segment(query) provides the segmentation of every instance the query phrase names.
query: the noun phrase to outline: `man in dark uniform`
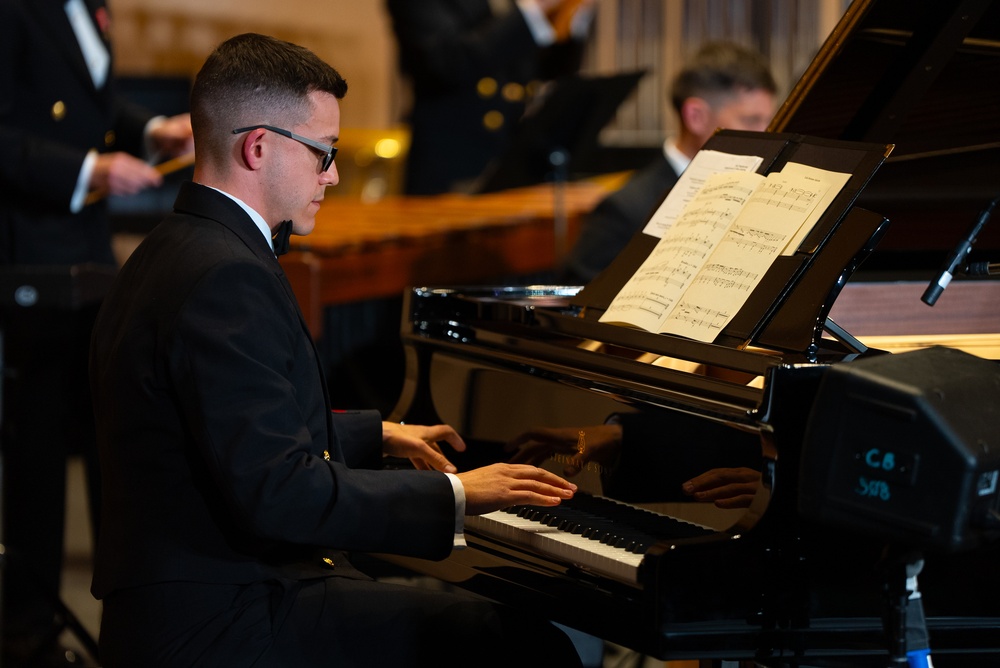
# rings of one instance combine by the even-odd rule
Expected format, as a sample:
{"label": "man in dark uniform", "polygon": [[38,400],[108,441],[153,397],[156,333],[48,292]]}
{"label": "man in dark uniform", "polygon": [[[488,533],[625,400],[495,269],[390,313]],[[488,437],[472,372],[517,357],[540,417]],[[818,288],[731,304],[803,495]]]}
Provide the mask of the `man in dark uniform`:
{"label": "man in dark uniform", "polygon": [[541,83],[579,70],[585,40],[593,15],[592,0],[409,0],[387,0],[398,45],[400,67],[413,83],[413,103],[409,119],[412,136],[406,171],[406,192],[410,194],[433,194],[451,191],[478,177],[492,158],[499,155],[509,140],[511,132]]}
{"label": "man in dark uniform", "polygon": [[[129,194],[161,183],[160,173],[137,156],[160,148],[165,156],[191,149],[190,124],[186,116],[163,119],[127,104],[115,93],[108,31],[110,17],[102,0],[0,0],[0,138],[5,149],[0,153],[0,263],[6,272],[30,266],[67,266],[85,263],[115,266],[104,202],[88,202],[88,193]],[[93,312],[47,313],[5,305],[3,315],[5,382],[3,394],[4,540],[7,554],[4,571],[4,660],[9,665],[58,665],[67,661],[56,645],[52,596],[59,591],[62,556],[66,455],[93,452],[92,419],[86,380],[86,349]]]}
{"label": "man in dark uniform", "polygon": [[[408,114],[412,142],[407,155],[404,191],[411,195],[431,195],[469,188],[494,158],[501,155],[528,104],[544,82],[579,70],[584,42],[593,19],[592,0],[386,0],[399,50],[399,66],[412,85],[412,106]],[[401,298],[393,297],[336,306],[326,310],[324,331],[339,333],[335,341],[329,335],[322,343],[331,371],[345,379],[341,389],[355,396],[365,396],[369,405],[391,410],[402,388],[403,353],[398,334]]]}

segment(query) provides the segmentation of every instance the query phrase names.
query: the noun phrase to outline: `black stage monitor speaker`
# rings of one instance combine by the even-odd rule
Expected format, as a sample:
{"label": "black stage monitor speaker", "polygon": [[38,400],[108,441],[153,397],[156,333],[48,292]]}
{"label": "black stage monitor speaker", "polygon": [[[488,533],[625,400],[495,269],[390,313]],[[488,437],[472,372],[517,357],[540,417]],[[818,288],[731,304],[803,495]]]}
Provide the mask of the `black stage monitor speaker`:
{"label": "black stage monitor speaker", "polygon": [[833,365],[824,373],[808,420],[802,454],[799,499],[800,512],[807,518],[853,529],[907,546],[955,551],[969,549],[1000,535],[1000,364],[950,348],[936,347],[892,355],[881,355]]}

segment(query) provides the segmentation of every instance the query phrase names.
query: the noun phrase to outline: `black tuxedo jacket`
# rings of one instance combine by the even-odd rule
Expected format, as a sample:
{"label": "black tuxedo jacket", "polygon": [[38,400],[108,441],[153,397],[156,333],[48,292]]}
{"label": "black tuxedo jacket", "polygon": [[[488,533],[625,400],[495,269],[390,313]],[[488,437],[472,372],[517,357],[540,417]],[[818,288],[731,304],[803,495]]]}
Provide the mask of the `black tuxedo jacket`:
{"label": "black tuxedo jacket", "polygon": [[[513,6],[501,16],[493,15],[490,0],[387,0],[399,51],[399,66],[413,84],[413,103],[409,118],[412,140],[407,160],[407,193],[430,194],[449,191],[458,183],[476,178],[491,160],[501,154],[524,111],[527,98],[517,91],[536,90],[540,82],[578,71],[583,54],[582,43],[572,42],[539,49],[521,13]],[[502,122],[496,128],[483,121],[488,117]],[[481,86],[485,79],[492,81],[494,85]]]}
{"label": "black tuxedo jacket", "polygon": [[[69,203],[86,153],[91,147],[100,151],[122,150],[141,155],[143,129],[151,115],[117,97],[112,76],[100,90],[95,87],[61,0],[1,0],[0,5],[0,142],[4,146],[0,154],[0,264],[73,264],[86,261],[113,262],[104,203],[87,206],[79,215],[70,214]],[[103,0],[84,0],[92,17],[107,13]]]}
{"label": "black tuxedo jacket", "polygon": [[306,578],[332,574],[321,559],[326,549],[390,552],[443,559],[452,549],[455,525],[454,494],[445,474],[419,471],[375,471],[381,460],[381,417],[374,411],[331,412],[320,362],[290,287],[263,234],[238,204],[213,189],[185,182],[175,204],[175,212],[153,230],[130,257],[105,300],[91,342],[91,378],[101,456],[104,502],[92,590],[98,599],[119,588],[166,582],[248,583],[277,577]]}

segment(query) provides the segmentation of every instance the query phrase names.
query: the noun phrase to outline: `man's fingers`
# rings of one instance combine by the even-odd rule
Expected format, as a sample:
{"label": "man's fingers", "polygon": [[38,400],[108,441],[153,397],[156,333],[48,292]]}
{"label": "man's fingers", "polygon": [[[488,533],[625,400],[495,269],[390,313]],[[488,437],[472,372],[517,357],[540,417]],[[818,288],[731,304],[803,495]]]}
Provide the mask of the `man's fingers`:
{"label": "man's fingers", "polygon": [[437,425],[433,426],[425,427],[426,432],[422,437],[425,441],[432,442],[438,442],[442,441],[446,442],[455,450],[460,452],[466,450],[466,445],[464,441],[454,429],[447,425]]}

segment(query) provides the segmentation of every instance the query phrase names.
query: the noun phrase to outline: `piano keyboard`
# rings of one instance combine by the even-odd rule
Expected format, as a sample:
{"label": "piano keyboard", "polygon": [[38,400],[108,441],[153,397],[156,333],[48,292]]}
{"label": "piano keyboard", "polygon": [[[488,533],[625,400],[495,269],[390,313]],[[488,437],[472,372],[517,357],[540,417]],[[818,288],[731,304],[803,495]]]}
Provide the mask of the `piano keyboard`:
{"label": "piano keyboard", "polygon": [[696,537],[716,533],[713,529],[605,498],[578,493],[573,499],[553,508],[517,506],[479,516],[465,517],[466,528],[506,543],[528,548],[559,561],[571,564],[581,569],[636,587],[640,586],[639,567],[649,546],[661,540]]}

